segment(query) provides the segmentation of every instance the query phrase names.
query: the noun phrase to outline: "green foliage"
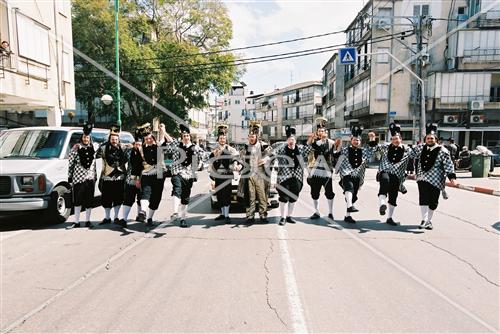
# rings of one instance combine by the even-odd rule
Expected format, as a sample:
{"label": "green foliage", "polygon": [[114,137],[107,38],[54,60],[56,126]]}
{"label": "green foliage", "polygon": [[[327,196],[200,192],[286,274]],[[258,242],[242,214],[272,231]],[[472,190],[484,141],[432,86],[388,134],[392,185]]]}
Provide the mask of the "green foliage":
{"label": "green foliage", "polygon": [[[232,52],[219,52],[229,48],[229,44],[232,37],[232,25],[225,6],[219,1],[185,0],[136,0],[134,1],[122,1],[120,8],[120,69],[121,77],[137,89],[181,118],[186,119],[187,110],[194,107],[203,107],[206,103],[206,97],[209,92],[224,93],[242,72],[230,64],[236,57]],[[114,3],[106,0],[74,0],[73,5],[73,36],[74,46],[112,72],[114,72]],[[88,110],[96,114],[115,113],[111,108],[105,108],[95,100],[106,93],[114,93],[115,80],[105,75],[95,67],[76,56],[75,74],[77,99],[83,103]],[[174,120],[148,102],[122,86],[122,118],[125,128],[159,117],[166,123],[167,131],[172,131],[177,126]]]}

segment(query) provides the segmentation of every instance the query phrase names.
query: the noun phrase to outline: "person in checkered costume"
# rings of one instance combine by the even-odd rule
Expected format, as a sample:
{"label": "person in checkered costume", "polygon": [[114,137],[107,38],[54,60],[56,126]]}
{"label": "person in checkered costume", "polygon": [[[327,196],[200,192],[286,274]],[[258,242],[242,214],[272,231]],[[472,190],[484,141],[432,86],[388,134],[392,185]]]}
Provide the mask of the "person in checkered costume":
{"label": "person in checkered costume", "polygon": [[171,219],[174,222],[179,221],[179,208],[180,210],[180,219],[179,226],[183,228],[187,228],[186,216],[193,182],[197,180],[196,172],[198,165],[198,161],[208,159],[210,153],[205,151],[199,146],[191,142],[191,138],[190,129],[186,126],[180,123],[181,140],[175,140],[165,132],[166,141],[164,144],[166,148],[166,152],[173,154],[172,175],[171,180],[172,186],[173,208],[173,213]]}
{"label": "person in checkered costume", "polygon": [[425,145],[415,147],[415,153],[419,160],[419,167],[417,173],[417,181],[419,193],[419,202],[422,218],[419,228],[433,230],[432,219],[434,212],[437,208],[440,192],[444,192],[446,177],[448,177],[452,185],[456,185],[456,177],[452,160],[449,152],[444,146],[437,144],[437,125],[428,123],[426,129]]}
{"label": "person in checkered costume", "polygon": [[110,130],[108,141],[102,144],[97,151],[96,158],[102,158],[101,189],[102,194],[101,199],[102,205],[105,211],[105,217],[100,225],[111,223],[111,210],[113,207],[114,213],[114,223],[123,226],[123,222],[119,218],[119,213],[124,197],[124,190],[126,171],[126,165],[127,161],[126,150],[130,148],[130,145],[122,145],[119,140],[120,126],[113,125]]}
{"label": "person in checkered costume", "polygon": [[[279,204],[281,217],[279,223],[282,226],[287,223],[296,223],[293,219],[293,213],[294,205],[298,198],[303,185],[304,167],[308,156],[312,149],[310,145],[297,145],[296,140],[296,130],[288,125],[285,128],[287,141],[278,143],[273,145],[274,151],[274,155],[278,161],[277,178],[278,185],[277,188],[279,196]],[[288,212],[285,215],[287,205]]]}
{"label": "person in checkered costume", "polygon": [[228,145],[227,140],[227,134],[228,126],[224,124],[220,124],[218,127],[217,146],[210,154],[210,176],[215,182],[217,202],[222,213],[214,219],[218,221],[223,220],[228,224],[232,222],[231,221],[229,214],[232,192],[232,179],[235,177],[233,172],[236,168],[239,154],[236,149]]}
{"label": "person in checkered costume", "polygon": [[141,197],[141,184],[140,180],[143,168],[143,162],[144,162],[141,150],[143,142],[143,131],[145,126],[149,126],[149,123],[136,128],[134,135],[134,141],[133,148],[126,151],[127,161],[127,169],[125,181],[125,187],[124,200],[122,208],[122,217],[120,222],[123,227],[127,227],[127,219],[134,201],[137,199],[137,214],[136,221],[145,222],[146,218],[145,213],[142,209],[142,206],[140,201]]}
{"label": "person in checkered costume", "polygon": [[407,146],[402,144],[401,129],[400,125],[392,123],[388,126],[391,134],[391,143],[380,144],[376,149],[382,153],[377,178],[379,185],[379,190],[378,194],[379,202],[379,211],[380,215],[385,215],[387,208],[386,201],[389,205],[386,223],[395,226],[400,225],[392,219],[395,209],[399,191],[406,192],[403,183],[406,178],[406,169],[408,165],[408,161],[415,156],[413,149]]}
{"label": "person in checkered costume", "polygon": [[348,223],[357,223],[350,214],[359,211],[353,204],[357,201],[359,188],[363,185],[366,167],[369,161],[377,149],[377,143],[375,140],[375,133],[371,132],[368,133],[369,142],[367,146],[361,148],[361,136],[363,128],[359,126],[355,126],[351,128],[351,144],[347,147],[343,147],[333,154],[340,159],[337,164],[337,170],[341,177],[339,184],[343,188],[347,209],[344,221]]}
{"label": "person in checkered costume", "polygon": [[319,210],[319,199],[322,186],[325,192],[325,197],[327,198],[329,211],[328,218],[333,221],[333,213],[334,197],[332,176],[334,171],[333,160],[333,152],[336,146],[340,145],[340,142],[329,139],[326,129],[327,118],[320,117],[315,120],[316,124],[316,131],[309,136],[307,143],[311,149],[308,158],[308,169],[309,173],[307,182],[310,186],[315,211],[309,219],[319,219],[321,216]]}
{"label": "person in checkered costume", "polygon": [[154,224],[153,217],[160,204],[162,196],[166,174],[166,167],[164,161],[164,152],[161,146],[165,146],[164,135],[165,132],[163,124],[160,124],[159,132],[157,141],[152,132],[151,125],[147,123],[142,126],[142,132],[143,142],[140,151],[142,158],[142,169],[140,181],[141,191],[141,208],[148,208],[146,220],[146,226],[151,228]]}
{"label": "person in checkered costume", "polygon": [[75,221],[71,228],[84,227],[80,225],[80,214],[83,206],[86,210],[85,227],[92,227],[90,220],[94,195],[96,175],[96,167],[95,150],[91,138],[92,124],[85,124],[83,128],[83,132],[80,143],[76,144],[72,149],[69,156],[68,181],[72,186]]}

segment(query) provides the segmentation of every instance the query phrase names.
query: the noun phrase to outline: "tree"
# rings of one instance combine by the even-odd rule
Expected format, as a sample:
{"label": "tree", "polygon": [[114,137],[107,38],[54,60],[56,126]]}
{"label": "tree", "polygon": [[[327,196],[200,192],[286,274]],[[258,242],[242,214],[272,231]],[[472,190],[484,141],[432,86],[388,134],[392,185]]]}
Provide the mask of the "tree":
{"label": "tree", "polygon": [[[122,78],[184,120],[188,110],[194,107],[203,107],[206,103],[204,96],[209,92],[223,93],[229,89],[231,84],[242,72],[230,64],[237,58],[233,53],[223,51],[228,49],[232,34],[232,25],[225,6],[220,1],[182,0],[177,1],[157,0],[138,0],[125,2],[120,8],[120,71]],[[73,14],[74,46],[109,69],[114,73],[114,9],[107,0],[76,0],[73,4]],[[94,100],[106,92],[114,92],[115,79],[107,77],[90,64],[78,59],[75,66],[76,92],[78,99],[83,102],[88,111],[99,113],[109,113],[114,111],[104,109]],[[176,122],[128,89],[122,89],[123,113],[123,122],[125,127],[130,126],[159,117],[166,123],[168,132],[177,127]]]}

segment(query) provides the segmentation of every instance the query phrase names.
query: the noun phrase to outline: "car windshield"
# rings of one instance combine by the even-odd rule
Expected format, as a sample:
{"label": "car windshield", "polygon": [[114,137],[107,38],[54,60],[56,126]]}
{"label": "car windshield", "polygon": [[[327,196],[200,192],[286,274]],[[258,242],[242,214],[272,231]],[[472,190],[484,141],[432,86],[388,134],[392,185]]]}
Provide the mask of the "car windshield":
{"label": "car windshield", "polygon": [[29,130],[21,130],[5,131],[0,134],[0,159],[11,159],[15,158],[20,159],[45,159],[58,158],[64,145],[67,134],[65,131],[49,130]]}

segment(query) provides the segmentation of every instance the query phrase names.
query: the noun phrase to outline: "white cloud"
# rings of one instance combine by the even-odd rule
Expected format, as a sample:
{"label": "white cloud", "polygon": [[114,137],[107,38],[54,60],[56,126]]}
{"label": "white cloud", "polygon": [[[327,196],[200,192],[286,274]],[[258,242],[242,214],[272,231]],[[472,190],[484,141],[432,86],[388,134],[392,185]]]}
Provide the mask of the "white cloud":
{"label": "white cloud", "polygon": [[[363,0],[332,0],[328,1],[225,1],[233,24],[233,34],[232,47],[241,47],[290,39],[331,32],[346,29],[363,5]],[[321,69],[326,61],[332,56],[332,51],[321,54],[263,63],[251,64],[247,66],[247,71],[242,80],[247,84],[248,88],[256,92],[265,93],[291,84],[291,74],[293,78],[293,83],[304,81],[321,79]],[[276,54],[345,43],[345,33],[296,42],[240,51],[245,58]]]}

